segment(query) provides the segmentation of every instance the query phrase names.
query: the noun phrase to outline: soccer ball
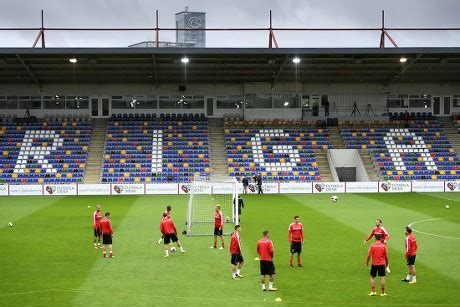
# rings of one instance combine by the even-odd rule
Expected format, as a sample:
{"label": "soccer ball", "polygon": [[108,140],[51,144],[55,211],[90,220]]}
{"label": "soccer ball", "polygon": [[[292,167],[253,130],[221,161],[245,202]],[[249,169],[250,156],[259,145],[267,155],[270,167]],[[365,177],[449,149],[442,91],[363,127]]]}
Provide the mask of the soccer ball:
{"label": "soccer ball", "polygon": [[335,203],[338,201],[338,196],[333,195],[332,197],[331,195],[331,200],[334,204]]}
{"label": "soccer ball", "polygon": [[176,248],[174,246],[170,248],[171,252],[176,252]]}
{"label": "soccer ball", "polygon": [[228,223],[230,221],[229,217],[226,217],[226,222]]}
{"label": "soccer ball", "polygon": [[448,209],[451,207],[448,205],[446,205],[445,208]]}
{"label": "soccer ball", "polygon": [[9,222],[8,225],[8,227],[13,227],[13,223],[11,222]]}

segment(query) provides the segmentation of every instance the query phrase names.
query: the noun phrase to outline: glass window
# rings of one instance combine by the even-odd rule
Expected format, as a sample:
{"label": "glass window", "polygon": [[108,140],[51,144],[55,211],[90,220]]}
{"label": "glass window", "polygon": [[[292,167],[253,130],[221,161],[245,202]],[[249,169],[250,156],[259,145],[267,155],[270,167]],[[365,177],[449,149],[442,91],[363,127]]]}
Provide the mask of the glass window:
{"label": "glass window", "polygon": [[66,109],[88,109],[89,107],[89,97],[87,96],[67,96],[66,99]]}
{"label": "glass window", "polygon": [[300,94],[298,93],[274,93],[273,95],[274,103],[274,107],[277,108],[299,108],[300,103]]}
{"label": "glass window", "polygon": [[387,100],[387,107],[390,108],[407,108],[409,99],[407,95],[388,95]]}
{"label": "glass window", "polygon": [[246,94],[245,97],[245,108],[251,109],[262,108],[272,108],[272,94],[270,93],[252,93],[250,94]]}
{"label": "glass window", "polygon": [[46,109],[65,109],[65,96],[55,95],[53,96],[43,96],[43,108]]}
{"label": "glass window", "polygon": [[453,95],[453,107],[460,107],[460,95]]}
{"label": "glass window", "polygon": [[133,96],[112,96],[112,109],[133,109],[134,107],[135,102]]}
{"label": "glass window", "polygon": [[409,98],[409,107],[412,108],[431,108],[431,95],[410,95]]}
{"label": "glass window", "polygon": [[20,96],[19,99],[19,109],[41,109],[41,97],[39,96],[31,96],[33,97],[27,96]]}
{"label": "glass window", "polygon": [[159,99],[159,108],[162,109],[180,109],[183,102],[185,98],[185,96],[160,96]]}
{"label": "glass window", "polygon": [[18,107],[18,97],[16,96],[0,96],[0,109],[17,109]]}
{"label": "glass window", "polygon": [[180,104],[183,110],[184,109],[203,109],[204,107],[204,96],[186,96],[182,103]]}
{"label": "glass window", "polygon": [[228,96],[217,96],[217,109],[238,109],[242,108],[243,98],[241,95],[230,95]]}
{"label": "glass window", "polygon": [[157,97],[155,96],[140,96],[135,98],[137,99],[135,107],[137,109],[157,109]]}

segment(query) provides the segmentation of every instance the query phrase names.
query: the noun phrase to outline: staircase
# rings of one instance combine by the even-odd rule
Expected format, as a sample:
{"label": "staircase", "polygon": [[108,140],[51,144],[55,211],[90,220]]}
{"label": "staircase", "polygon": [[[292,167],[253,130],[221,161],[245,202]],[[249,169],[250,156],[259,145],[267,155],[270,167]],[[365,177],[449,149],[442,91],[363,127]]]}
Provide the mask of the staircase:
{"label": "staircase", "polygon": [[376,169],[375,165],[369,152],[369,151],[362,149],[363,150],[358,150],[358,152],[370,181],[379,181],[378,171]]}
{"label": "staircase", "polygon": [[210,151],[210,155],[211,159],[210,162],[212,170],[211,178],[220,178],[229,176],[228,172],[226,152],[224,134],[223,122],[222,118],[209,118],[209,133]]}
{"label": "staircase", "polygon": [[326,151],[321,150],[317,150],[314,152],[321,178],[321,181],[326,182],[332,182],[333,180],[328,159],[327,158]]}
{"label": "staircase", "polygon": [[107,123],[107,119],[101,119],[93,119],[93,127],[90,145],[88,154],[87,163],[84,180],[84,184],[94,184],[100,182],[104,151],[106,135]]}
{"label": "staircase", "polygon": [[442,124],[443,130],[458,156],[460,152],[460,135],[457,131],[457,129],[451,117],[438,117],[438,121]]}
{"label": "staircase", "polygon": [[334,149],[338,149],[345,148],[345,146],[344,144],[338,127],[329,127],[328,129],[331,142],[332,142],[333,146]]}

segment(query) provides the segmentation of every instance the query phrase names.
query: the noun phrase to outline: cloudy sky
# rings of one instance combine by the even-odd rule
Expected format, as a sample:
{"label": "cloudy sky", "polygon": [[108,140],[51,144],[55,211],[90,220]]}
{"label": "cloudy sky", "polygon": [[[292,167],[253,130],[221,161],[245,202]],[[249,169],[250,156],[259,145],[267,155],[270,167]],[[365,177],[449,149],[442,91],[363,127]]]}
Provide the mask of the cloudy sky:
{"label": "cloudy sky", "polygon": [[[207,15],[207,27],[268,27],[268,10],[273,12],[274,27],[380,27],[380,18],[381,10],[385,10],[387,27],[460,27],[460,0],[280,0],[234,0],[230,1],[190,0],[77,0],[0,0],[0,27],[36,27],[40,25],[40,9],[45,10],[45,25],[49,27],[154,27],[154,10],[160,11],[160,27],[175,27],[174,14],[189,6],[190,11],[205,11]],[[275,35],[281,47],[379,47],[379,32],[311,32],[307,33],[278,31]],[[153,33],[143,32],[70,32],[48,32],[46,35],[47,47],[124,47],[137,42],[153,39]],[[401,47],[419,46],[460,46],[460,31],[442,32],[392,32],[391,34]],[[232,33],[212,32],[207,34],[207,47],[267,47],[268,33],[264,32]],[[6,32],[0,31],[0,47],[30,47],[38,33],[32,32]],[[175,32],[161,32],[160,40],[175,41]]]}

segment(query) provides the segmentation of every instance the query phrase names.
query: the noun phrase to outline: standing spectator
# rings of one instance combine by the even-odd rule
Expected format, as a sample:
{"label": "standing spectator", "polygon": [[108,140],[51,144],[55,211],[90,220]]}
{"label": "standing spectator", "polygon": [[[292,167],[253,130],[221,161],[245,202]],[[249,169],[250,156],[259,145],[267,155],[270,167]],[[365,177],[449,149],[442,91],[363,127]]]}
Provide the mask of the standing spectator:
{"label": "standing spectator", "polygon": [[243,187],[243,193],[246,194],[248,193],[249,179],[247,177],[243,177],[242,181]]}
{"label": "standing spectator", "polygon": [[253,179],[254,179],[255,183],[257,184],[258,190],[258,194],[263,194],[262,183],[262,177],[260,173],[258,174],[256,174]]}
{"label": "standing spectator", "polygon": [[[406,257],[408,269],[409,271],[407,275],[402,281],[407,282],[411,284],[415,284],[416,282],[416,275],[415,262],[417,250],[417,244],[416,237],[412,234],[412,230],[411,228],[407,226],[405,231],[406,237],[405,243],[406,251],[405,255]],[[412,276],[412,281],[411,279]]]}
{"label": "standing spectator", "polygon": [[325,116],[329,116],[329,108],[330,104],[328,100],[327,99],[324,103]]}

